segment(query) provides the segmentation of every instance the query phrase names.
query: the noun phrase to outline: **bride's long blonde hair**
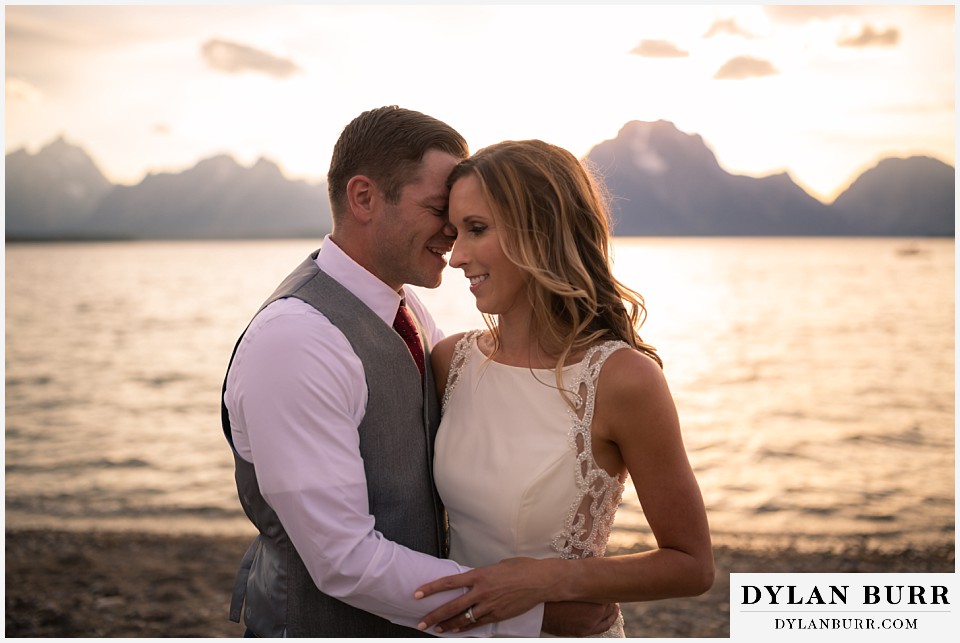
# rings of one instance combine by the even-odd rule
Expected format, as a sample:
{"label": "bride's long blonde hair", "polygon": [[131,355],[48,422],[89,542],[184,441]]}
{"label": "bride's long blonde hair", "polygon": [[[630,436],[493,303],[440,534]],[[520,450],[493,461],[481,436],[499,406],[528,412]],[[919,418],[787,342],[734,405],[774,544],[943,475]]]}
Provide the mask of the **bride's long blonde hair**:
{"label": "bride's long blonde hair", "polygon": [[[606,195],[600,182],[566,149],[537,140],[499,142],[480,150],[456,166],[448,180],[449,186],[468,174],[476,176],[501,233],[499,239],[506,257],[527,275],[527,293],[533,309],[532,332],[541,351],[557,358],[557,386],[562,390],[562,369],[568,356],[579,354],[600,341],[621,340],[663,365],[654,347],[643,342],[638,333],[646,315],[643,297],[617,280],[611,270],[609,214]],[[494,354],[499,348],[499,337],[495,318],[484,315],[494,340]]]}

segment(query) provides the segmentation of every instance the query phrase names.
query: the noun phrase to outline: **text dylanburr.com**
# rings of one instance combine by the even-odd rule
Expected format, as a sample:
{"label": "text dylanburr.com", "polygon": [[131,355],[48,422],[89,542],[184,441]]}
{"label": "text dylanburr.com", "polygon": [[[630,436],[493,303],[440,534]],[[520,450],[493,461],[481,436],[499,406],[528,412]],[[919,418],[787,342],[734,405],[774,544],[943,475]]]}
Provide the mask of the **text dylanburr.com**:
{"label": "text dylanburr.com", "polygon": [[822,641],[864,641],[889,640],[937,642],[959,640],[954,638],[960,630],[960,585],[955,574],[925,573],[908,574],[852,573],[743,574],[730,573],[730,635],[732,641],[765,641],[801,638]]}

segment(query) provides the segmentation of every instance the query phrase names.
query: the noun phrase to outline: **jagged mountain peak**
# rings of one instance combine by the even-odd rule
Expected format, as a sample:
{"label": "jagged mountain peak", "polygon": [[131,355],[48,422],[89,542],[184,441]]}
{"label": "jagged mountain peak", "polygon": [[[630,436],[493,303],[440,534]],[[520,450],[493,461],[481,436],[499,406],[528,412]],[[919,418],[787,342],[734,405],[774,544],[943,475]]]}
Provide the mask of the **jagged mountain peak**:
{"label": "jagged mountain peak", "polygon": [[286,180],[281,169],[278,164],[262,156],[252,165],[248,167],[243,165],[230,155],[226,154],[218,154],[199,161],[193,168],[177,174],[190,174],[202,177],[207,180],[220,181],[229,181],[242,178],[251,177],[259,179]]}
{"label": "jagged mountain peak", "polygon": [[107,192],[114,188],[82,147],[68,143],[62,135],[33,154],[22,148],[5,156],[5,225],[7,236],[55,236],[67,227],[76,227],[88,218]]}
{"label": "jagged mountain peak", "polygon": [[908,183],[939,181],[954,175],[955,171],[953,167],[935,158],[920,155],[908,157],[891,157],[880,160],[872,167],[861,174],[844,193],[837,198],[836,203],[841,203],[855,197],[864,191],[882,190],[888,192],[894,191]]}
{"label": "jagged mountain peak", "polygon": [[261,156],[250,169],[257,175],[272,178],[283,178],[284,176],[282,171],[278,164],[271,160]]}
{"label": "jagged mountain peak", "polygon": [[66,149],[75,148],[80,149],[80,146],[74,145],[68,142],[66,138],[62,133],[41,149],[41,151],[49,150],[50,151],[56,151]]}
{"label": "jagged mountain peak", "polygon": [[29,152],[26,147],[22,147],[6,155],[8,162],[12,160],[16,162],[29,163],[31,168],[46,168],[46,171],[81,171],[89,174],[93,173],[103,175],[94,161],[83,147],[69,142],[64,136],[60,136],[43,146],[35,153]]}
{"label": "jagged mountain peak", "polygon": [[618,132],[618,137],[645,136],[652,136],[659,141],[675,141],[692,140],[703,145],[702,137],[698,134],[687,133],[682,131],[671,121],[661,119],[654,121],[632,120],[623,125]]}
{"label": "jagged mountain peak", "polygon": [[848,221],[858,222],[869,234],[904,235],[953,235],[955,231],[955,193],[956,171],[952,166],[929,156],[914,156],[903,158],[885,158],[859,176],[833,203],[834,209]]}
{"label": "jagged mountain peak", "polygon": [[228,173],[232,173],[243,169],[241,165],[230,155],[223,153],[209,157],[198,162],[191,171],[200,172]]}
{"label": "jagged mountain peak", "polygon": [[[611,154],[622,161],[628,158],[636,169],[654,176],[665,174],[669,171],[697,166],[713,172],[721,170],[716,157],[699,134],[690,134],[680,131],[671,121],[659,120],[650,122],[634,120],[627,123],[620,129],[616,137],[597,146],[598,153],[590,152],[591,156],[602,158]],[[605,155],[603,147],[609,148]]]}

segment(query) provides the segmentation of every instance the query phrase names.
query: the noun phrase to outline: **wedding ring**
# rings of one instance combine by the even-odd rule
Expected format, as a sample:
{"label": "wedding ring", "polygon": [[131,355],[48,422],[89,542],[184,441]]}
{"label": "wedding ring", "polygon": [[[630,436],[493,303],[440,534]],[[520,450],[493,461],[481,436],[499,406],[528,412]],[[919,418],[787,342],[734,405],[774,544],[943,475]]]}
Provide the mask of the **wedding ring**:
{"label": "wedding ring", "polygon": [[473,613],[472,606],[466,610],[465,613],[468,619],[472,624],[476,624],[478,622]]}

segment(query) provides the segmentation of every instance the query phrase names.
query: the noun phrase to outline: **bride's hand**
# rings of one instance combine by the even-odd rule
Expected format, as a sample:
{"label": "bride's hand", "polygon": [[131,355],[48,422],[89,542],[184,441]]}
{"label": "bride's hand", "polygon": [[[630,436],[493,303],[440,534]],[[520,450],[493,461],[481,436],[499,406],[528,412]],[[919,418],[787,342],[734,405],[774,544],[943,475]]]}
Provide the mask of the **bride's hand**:
{"label": "bride's hand", "polygon": [[435,626],[437,632],[470,630],[477,626],[502,621],[524,613],[541,603],[553,600],[561,600],[564,575],[564,561],[553,559],[510,558],[493,565],[438,579],[417,588],[414,598],[421,598],[443,591],[466,587],[466,592],[426,615],[417,628],[423,630]]}

